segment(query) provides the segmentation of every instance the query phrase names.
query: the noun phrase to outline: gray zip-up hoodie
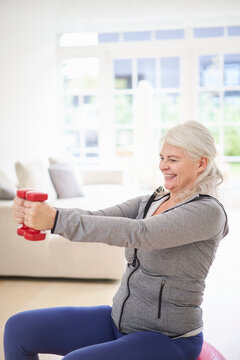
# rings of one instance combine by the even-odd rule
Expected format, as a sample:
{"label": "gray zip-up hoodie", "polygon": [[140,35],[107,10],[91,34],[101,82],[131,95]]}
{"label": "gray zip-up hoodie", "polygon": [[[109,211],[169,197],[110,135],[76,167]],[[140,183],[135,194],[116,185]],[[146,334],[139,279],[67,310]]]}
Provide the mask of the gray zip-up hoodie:
{"label": "gray zip-up hoodie", "polygon": [[90,242],[98,242],[126,248],[125,253],[128,264],[119,288],[113,300],[112,315],[113,320],[118,329],[124,333],[147,330],[160,332],[170,337],[185,336],[199,333],[202,329],[202,312],[200,306],[202,302],[205,285],[205,280],[213,260],[220,241],[228,232],[227,216],[223,207],[215,198],[197,194],[192,198],[173,207],[158,215],[151,216],[159,205],[168,198],[168,195],[162,196],[152,202],[144,219],[144,210],[149,200],[149,196],[141,196],[127,201],[121,204],[100,211],[90,211],[78,209],[58,209],[58,215],[53,232],[61,235],[73,241]]}

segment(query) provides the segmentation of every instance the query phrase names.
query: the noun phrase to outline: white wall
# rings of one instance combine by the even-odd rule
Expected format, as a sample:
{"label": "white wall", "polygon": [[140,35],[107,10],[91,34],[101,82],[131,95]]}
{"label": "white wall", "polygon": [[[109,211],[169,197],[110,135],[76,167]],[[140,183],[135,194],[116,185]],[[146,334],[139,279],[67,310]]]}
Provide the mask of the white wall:
{"label": "white wall", "polygon": [[86,1],[82,0],[59,0],[58,15],[58,27],[60,31],[79,31],[83,30],[92,31],[104,30],[109,31],[120,31],[128,29],[150,29],[175,27],[212,26],[232,25],[239,24],[240,20],[240,5],[239,0],[203,0],[199,1],[193,0],[173,0],[169,1],[163,0],[90,0]]}
{"label": "white wall", "polygon": [[11,176],[14,172],[14,161],[21,159],[31,159],[49,154],[58,143],[57,118],[57,88],[56,65],[56,20],[55,1],[21,0],[0,0],[0,7],[0,124],[0,168],[8,171]]}

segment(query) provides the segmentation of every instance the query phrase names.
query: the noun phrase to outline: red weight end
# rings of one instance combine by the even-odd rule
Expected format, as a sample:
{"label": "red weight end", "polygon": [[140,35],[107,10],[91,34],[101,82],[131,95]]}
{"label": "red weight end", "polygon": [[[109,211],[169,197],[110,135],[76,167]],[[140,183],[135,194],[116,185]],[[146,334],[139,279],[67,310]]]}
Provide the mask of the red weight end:
{"label": "red weight end", "polygon": [[25,196],[25,199],[31,201],[37,201],[42,202],[48,199],[48,194],[42,192],[32,191],[28,191]]}
{"label": "red weight end", "polygon": [[17,229],[17,234],[21,236],[24,236],[25,231],[29,230],[29,226],[28,228],[27,226],[23,224],[22,226]]}
{"label": "red weight end", "polygon": [[24,188],[22,189],[18,189],[16,193],[17,195],[17,197],[24,199],[25,199],[26,193],[29,191],[33,191],[33,189],[28,188]]}
{"label": "red weight end", "polygon": [[37,241],[44,240],[46,238],[46,234],[44,233],[38,232],[40,233],[35,233],[25,232],[24,234],[24,238],[31,241]]}
{"label": "red weight end", "polygon": [[24,231],[22,227],[17,229],[17,234],[20,236],[24,236]]}

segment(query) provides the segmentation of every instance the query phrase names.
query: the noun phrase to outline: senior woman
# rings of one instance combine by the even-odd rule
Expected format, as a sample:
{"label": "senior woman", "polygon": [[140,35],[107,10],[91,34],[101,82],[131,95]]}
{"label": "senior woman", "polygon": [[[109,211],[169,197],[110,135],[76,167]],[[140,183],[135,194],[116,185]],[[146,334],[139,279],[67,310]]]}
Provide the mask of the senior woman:
{"label": "senior woman", "polygon": [[196,360],[200,353],[203,341],[202,331],[203,327],[201,304],[203,299],[205,280],[220,241],[228,232],[227,216],[223,207],[216,197],[216,187],[222,180],[222,176],[214,161],[216,151],[213,138],[207,128],[197,122],[190,121],[170,129],[162,139],[160,153],[160,168],[164,177],[166,192],[162,193],[161,188],[157,189],[152,196],[141,196],[104,210],[94,211],[75,209],[55,209],[44,203],[33,203],[16,198],[13,207],[15,221],[40,230],[48,229],[73,241],[86,242],[98,242],[126,248],[127,266],[112,306],[50,308],[22,312],[11,317],[6,324],[4,341],[5,349],[5,360],[38,359],[38,353],[50,353],[62,355],[64,360]]}

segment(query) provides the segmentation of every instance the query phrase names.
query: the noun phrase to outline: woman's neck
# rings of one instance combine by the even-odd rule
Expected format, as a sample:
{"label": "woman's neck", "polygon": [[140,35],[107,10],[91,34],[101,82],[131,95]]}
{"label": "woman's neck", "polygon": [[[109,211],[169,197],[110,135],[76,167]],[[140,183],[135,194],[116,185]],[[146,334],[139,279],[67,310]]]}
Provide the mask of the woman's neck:
{"label": "woman's neck", "polygon": [[170,193],[170,195],[167,201],[169,205],[173,206],[180,202],[180,200],[179,202],[180,196],[176,195],[177,194]]}

